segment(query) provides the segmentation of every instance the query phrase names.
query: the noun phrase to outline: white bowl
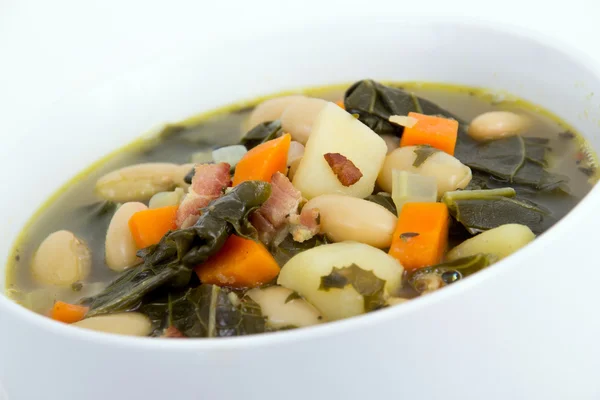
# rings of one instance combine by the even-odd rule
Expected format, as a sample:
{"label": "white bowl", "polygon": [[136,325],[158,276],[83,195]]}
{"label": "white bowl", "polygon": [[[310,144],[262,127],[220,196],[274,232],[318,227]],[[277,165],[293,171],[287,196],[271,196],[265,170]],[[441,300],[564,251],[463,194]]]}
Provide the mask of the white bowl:
{"label": "white bowl", "polygon": [[[517,254],[468,279],[415,301],[357,318],[306,329],[242,338],[210,340],[162,340],[121,337],[74,329],[35,314],[0,296],[0,383],[4,385],[9,399],[146,399],[338,399],[396,398],[411,399],[589,399],[600,394],[599,297],[600,264],[595,253],[597,239],[594,229],[600,225],[600,188],[596,186],[566,218]],[[2,175],[6,198],[0,213],[3,222],[0,255],[4,261],[14,240],[28,218],[53,191],[88,164],[154,126],[235,101],[290,88],[352,81],[364,78],[447,82],[505,90],[552,110],[584,134],[597,151],[600,147],[597,131],[600,108],[591,93],[600,93],[600,70],[583,57],[535,35],[504,28],[468,24],[457,21],[373,21],[369,19],[310,25],[310,29],[273,33],[265,38],[246,30],[243,41],[201,43],[194,53],[182,48],[180,56],[133,71],[122,65],[122,73],[112,81],[100,83],[93,92],[72,94],[42,115],[32,116],[31,124],[2,138],[5,156],[0,162],[2,170],[19,172]]]}

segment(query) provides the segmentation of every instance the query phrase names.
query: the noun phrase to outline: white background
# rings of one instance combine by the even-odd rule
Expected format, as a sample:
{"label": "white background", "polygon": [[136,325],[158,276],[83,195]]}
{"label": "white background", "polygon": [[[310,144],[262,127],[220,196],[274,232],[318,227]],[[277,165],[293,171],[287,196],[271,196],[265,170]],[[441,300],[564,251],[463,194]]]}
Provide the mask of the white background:
{"label": "white background", "polygon": [[[276,1],[247,0],[243,1],[203,0],[192,1],[114,0],[95,1],[75,0],[0,0],[0,114],[9,113],[13,122],[25,122],[37,109],[66,95],[85,90],[116,75],[126,66],[136,67],[160,58],[168,57],[174,40],[193,51],[195,43],[206,40],[215,41],[243,36],[245,27],[251,25],[263,31],[277,32],[289,25],[305,24],[307,30],[314,19],[338,19],[357,14],[369,19],[411,15],[459,16],[471,19],[499,21],[524,27],[558,37],[566,45],[580,48],[600,61],[600,0],[493,0],[399,0],[385,1],[373,0],[351,1],[314,0]],[[402,52],[402,43],[394,43],[393,51]],[[345,33],[332,31],[331,35],[341,35]]]}

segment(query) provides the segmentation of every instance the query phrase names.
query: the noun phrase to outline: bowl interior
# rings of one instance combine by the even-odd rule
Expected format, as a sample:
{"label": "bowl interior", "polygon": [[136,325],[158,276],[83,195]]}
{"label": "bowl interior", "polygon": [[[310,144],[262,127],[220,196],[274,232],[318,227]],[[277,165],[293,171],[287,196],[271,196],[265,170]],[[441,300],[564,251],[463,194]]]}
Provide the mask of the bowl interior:
{"label": "bowl interior", "polygon": [[[360,29],[357,21],[294,28],[276,35],[262,36],[250,33],[236,42],[199,41],[194,49],[183,47],[176,52],[181,56],[158,61],[140,70],[130,70],[124,64],[120,75],[88,92],[75,93],[50,107],[45,114],[32,116],[30,125],[22,126],[4,138],[0,164],[5,171],[19,171],[5,175],[4,187],[18,188],[22,196],[0,210],[0,218],[3,222],[0,260],[6,260],[15,238],[36,209],[62,184],[93,162],[152,128],[169,121],[175,121],[216,107],[270,93],[309,86],[348,82],[364,78],[403,81],[428,81],[460,84],[506,91],[549,109],[585,135],[595,149],[600,148],[600,137],[595,134],[600,116],[598,102],[592,93],[600,91],[600,82],[585,64],[537,39],[515,32],[454,22],[418,21],[385,21]],[[350,33],[346,35],[330,35],[331,30]],[[2,116],[10,120],[10,112]]]}

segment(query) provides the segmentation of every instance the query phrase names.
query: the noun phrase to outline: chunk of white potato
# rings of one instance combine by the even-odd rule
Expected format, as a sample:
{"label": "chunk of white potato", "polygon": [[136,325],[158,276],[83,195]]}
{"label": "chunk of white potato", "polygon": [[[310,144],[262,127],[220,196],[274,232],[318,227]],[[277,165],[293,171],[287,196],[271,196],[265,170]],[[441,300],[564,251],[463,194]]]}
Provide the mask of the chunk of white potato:
{"label": "chunk of white potato", "polygon": [[253,128],[260,123],[280,119],[282,114],[287,107],[298,100],[306,98],[302,95],[290,95],[269,99],[264,101],[255,107],[244,125],[244,131],[247,131]]}
{"label": "chunk of white potato", "polygon": [[388,154],[382,167],[377,180],[378,185],[386,192],[391,193],[393,189],[393,171],[398,170],[435,178],[437,183],[437,196],[440,197],[446,192],[465,188],[471,180],[472,173],[469,167],[463,164],[456,158],[442,151],[437,151],[430,155],[418,166],[414,166],[417,155],[415,151],[419,146],[406,146],[397,149]]}
{"label": "chunk of white potato", "polygon": [[501,259],[506,257],[523,247],[535,239],[535,235],[527,226],[519,224],[506,224],[484,232],[467,240],[455,247],[448,253],[446,257],[448,261],[452,261],[461,258],[470,256],[481,253],[494,255]]}
{"label": "chunk of white potato", "polygon": [[152,330],[152,324],[149,318],[143,314],[135,312],[127,312],[123,313],[96,316],[84,319],[78,322],[72,324],[72,326],[108,333],[133,336],[147,336]]}
{"label": "chunk of white potato", "polygon": [[397,223],[397,217],[383,206],[370,201],[353,197],[333,194],[317,196],[306,203],[304,208],[319,210],[321,232],[334,242],[349,241],[354,241],[385,249],[391,245],[393,233]]}
{"label": "chunk of white potato", "polygon": [[496,140],[502,138],[516,135],[523,132],[529,125],[529,121],[525,116],[506,111],[491,111],[482,114],[476,117],[469,126],[468,131],[469,136],[477,140],[482,141]]}
{"label": "chunk of white potato", "polygon": [[91,268],[91,256],[90,251],[86,244],[69,231],[62,230],[50,234],[40,245],[33,258],[31,268],[34,279],[44,284],[61,286],[62,285],[70,285],[76,282],[84,279],[89,275]]}
{"label": "chunk of white potato", "polygon": [[268,325],[276,329],[291,326],[303,327],[322,323],[323,319],[317,309],[302,298],[290,298],[295,292],[292,290],[279,286],[271,286],[264,288],[254,288],[247,292],[247,295],[261,307],[262,315],[267,318]]}
{"label": "chunk of white potato", "polygon": [[295,291],[316,307],[328,320],[336,320],[361,314],[365,312],[364,299],[350,284],[342,288],[332,288],[328,290],[320,290],[321,278],[330,274],[334,268],[341,268],[348,267],[354,264],[366,271],[371,271],[377,277],[385,281],[384,292],[385,298],[391,293],[396,293],[401,286],[402,282],[403,267],[397,260],[381,250],[361,243],[349,242],[344,242],[319,246],[298,254],[288,261],[282,269],[278,279],[278,284]]}
{"label": "chunk of white potato", "polygon": [[282,127],[283,131],[291,134],[293,140],[305,145],[310,136],[315,122],[318,115],[328,102],[322,99],[307,97],[296,101],[290,104],[284,111],[281,116]]}
{"label": "chunk of white potato", "polygon": [[[363,198],[372,194],[377,176],[385,158],[387,147],[385,141],[378,135],[365,125],[334,103],[328,102],[318,115],[313,126],[311,134],[305,148],[305,152],[295,172],[293,179],[294,186],[308,199],[325,194],[343,194]],[[349,186],[343,186],[323,156],[328,153],[339,153],[352,162],[362,172],[362,177],[355,183]]]}
{"label": "chunk of white potato", "polygon": [[136,202],[129,202],[120,206],[114,214],[108,227],[105,242],[105,260],[110,269],[117,271],[121,271],[136,264],[140,261],[136,254],[138,249],[128,224],[132,215],[139,211],[146,210],[148,207],[142,203]]}

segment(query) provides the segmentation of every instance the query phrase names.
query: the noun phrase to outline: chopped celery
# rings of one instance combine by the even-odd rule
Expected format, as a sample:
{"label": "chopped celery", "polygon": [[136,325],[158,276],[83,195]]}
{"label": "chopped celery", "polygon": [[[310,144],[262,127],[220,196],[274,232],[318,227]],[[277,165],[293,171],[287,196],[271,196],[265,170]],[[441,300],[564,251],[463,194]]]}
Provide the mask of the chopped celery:
{"label": "chopped celery", "polygon": [[410,173],[406,171],[394,170],[392,172],[393,189],[392,192],[392,198],[395,204],[399,215],[403,205],[410,202],[436,202],[437,198],[437,183],[435,177],[425,176]]}

